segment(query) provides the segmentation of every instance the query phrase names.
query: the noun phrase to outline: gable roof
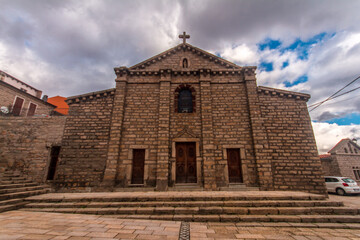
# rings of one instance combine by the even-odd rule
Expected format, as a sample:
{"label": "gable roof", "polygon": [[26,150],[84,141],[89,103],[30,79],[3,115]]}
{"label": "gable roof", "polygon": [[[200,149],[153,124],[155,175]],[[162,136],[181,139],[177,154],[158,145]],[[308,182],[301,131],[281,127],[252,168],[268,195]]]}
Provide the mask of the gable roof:
{"label": "gable roof", "polygon": [[157,62],[157,61],[165,59],[171,55],[180,51],[190,51],[209,59],[211,61],[222,66],[223,67],[230,69],[239,69],[243,68],[231,62],[217,56],[201,49],[191,45],[187,43],[182,43],[168,50],[156,55],[137,64],[130,67],[129,66],[129,70],[140,70]]}
{"label": "gable roof", "polygon": [[352,144],[355,147],[360,150],[360,146],[355,143],[350,139],[349,138],[345,138],[345,139],[340,140],[332,149],[327,152],[330,153],[335,153],[337,149],[341,148],[344,145],[348,143]]}
{"label": "gable roof", "polygon": [[22,81],[17,78],[16,78],[13,76],[1,70],[0,69],[0,73],[2,73],[9,76],[10,77],[14,80],[22,84],[23,85],[24,85],[38,92],[39,92],[41,91],[37,89],[26,83]]}

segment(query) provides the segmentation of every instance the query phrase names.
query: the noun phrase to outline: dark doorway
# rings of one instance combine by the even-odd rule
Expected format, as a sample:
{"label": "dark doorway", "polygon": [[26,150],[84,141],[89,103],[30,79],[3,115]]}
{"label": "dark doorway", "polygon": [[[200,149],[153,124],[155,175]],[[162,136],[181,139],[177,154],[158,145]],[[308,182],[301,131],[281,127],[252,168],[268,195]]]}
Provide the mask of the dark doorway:
{"label": "dark doorway", "polygon": [[240,149],[227,149],[227,154],[228,168],[229,182],[232,183],[241,183],[243,182],[242,175],[241,164],[240,153]]}
{"label": "dark doorway", "polygon": [[59,155],[61,148],[60,146],[55,146],[51,147],[51,152],[50,157],[51,155],[50,163],[48,171],[47,180],[54,180],[54,177],[56,172],[56,168],[58,160]]}
{"label": "dark doorway", "polygon": [[196,143],[190,142],[185,142],[181,143],[176,143],[176,183],[196,183],[197,181],[196,160]]}
{"label": "dark doorway", "polygon": [[131,184],[143,184],[144,178],[144,169],[145,153],[145,149],[133,149],[133,153],[132,170],[132,175]]}

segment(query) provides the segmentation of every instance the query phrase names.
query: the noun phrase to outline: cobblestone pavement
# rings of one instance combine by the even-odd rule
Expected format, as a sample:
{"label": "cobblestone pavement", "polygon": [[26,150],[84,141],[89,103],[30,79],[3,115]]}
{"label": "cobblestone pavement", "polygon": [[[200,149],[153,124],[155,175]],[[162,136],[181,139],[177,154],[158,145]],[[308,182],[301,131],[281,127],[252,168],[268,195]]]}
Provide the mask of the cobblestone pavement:
{"label": "cobblestone pavement", "polygon": [[353,195],[345,196],[341,196],[334,194],[330,194],[329,192],[329,200],[332,201],[340,201],[344,202],[345,206],[356,208],[360,208],[360,195]]}
{"label": "cobblestone pavement", "polygon": [[[74,240],[103,239],[105,240],[114,239],[179,239],[179,233],[181,222],[167,221],[118,219],[107,216],[72,214],[48,213],[17,211],[11,211],[0,214],[0,239],[4,239],[8,240],[15,239],[68,239]],[[344,239],[360,239],[360,229],[315,228],[311,225],[310,228],[300,227],[274,227],[266,226],[254,223],[252,227],[237,223],[190,223],[190,237],[192,240],[199,239],[296,239],[294,240],[325,239],[337,240]]]}

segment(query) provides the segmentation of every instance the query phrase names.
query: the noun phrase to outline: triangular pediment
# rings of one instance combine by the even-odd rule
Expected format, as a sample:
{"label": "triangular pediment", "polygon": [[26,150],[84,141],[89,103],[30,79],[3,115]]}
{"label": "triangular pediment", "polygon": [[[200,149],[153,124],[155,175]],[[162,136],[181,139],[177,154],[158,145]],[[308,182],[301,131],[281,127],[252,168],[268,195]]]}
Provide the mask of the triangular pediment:
{"label": "triangular pediment", "polygon": [[328,153],[337,153],[335,154],[344,153],[352,153],[352,150],[356,149],[357,153],[359,153],[360,155],[360,146],[358,145],[350,139],[348,138],[344,139],[343,139],[334,146]]}
{"label": "triangular pediment", "polygon": [[184,126],[182,130],[175,135],[175,138],[198,138],[198,136],[189,129],[188,126]]}
{"label": "triangular pediment", "polygon": [[[183,43],[178,45],[175,47],[168,50],[148,59],[129,68],[129,70],[147,70],[156,71],[160,69],[185,70],[210,69],[216,70],[219,69],[241,69],[241,67],[235,64],[203,50],[195,47],[187,43]],[[184,58],[187,62],[187,67],[184,67]]]}

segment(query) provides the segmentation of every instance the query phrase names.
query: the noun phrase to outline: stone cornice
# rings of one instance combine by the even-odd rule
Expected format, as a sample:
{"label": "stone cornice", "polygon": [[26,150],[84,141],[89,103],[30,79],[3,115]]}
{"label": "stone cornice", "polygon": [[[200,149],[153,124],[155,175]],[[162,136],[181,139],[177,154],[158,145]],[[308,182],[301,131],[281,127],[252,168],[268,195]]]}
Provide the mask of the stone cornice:
{"label": "stone cornice", "polygon": [[114,95],[115,92],[115,88],[111,88],[113,89],[110,89],[94,92],[83,94],[82,95],[72,96],[67,98],[66,103],[70,105],[76,103],[77,103],[88,100],[92,100],[98,98],[105,97],[109,95]]}
{"label": "stone cornice", "polygon": [[212,76],[217,76],[215,75],[221,76],[238,75],[255,76],[255,72],[256,68],[255,66],[249,66],[236,69],[226,69],[228,68],[214,70],[210,69],[197,69],[175,70],[170,69],[150,70],[141,70],[135,69],[135,70],[124,67],[113,68],[117,77],[118,81],[125,76],[160,76],[164,74],[170,74],[173,76],[179,76],[177,75],[185,76],[189,76],[193,75],[195,76],[201,74],[209,74]]}
{"label": "stone cornice", "polygon": [[261,93],[267,95],[279,96],[281,97],[292,98],[307,101],[309,100],[311,96],[308,94],[301,93],[278,89],[261,86],[258,86],[257,91],[258,89],[258,93]]}

